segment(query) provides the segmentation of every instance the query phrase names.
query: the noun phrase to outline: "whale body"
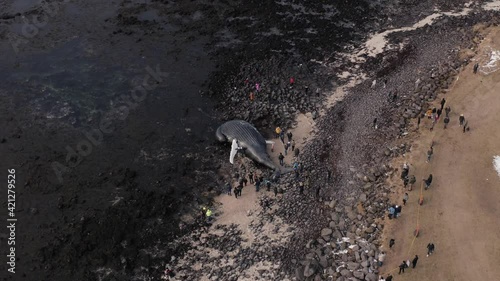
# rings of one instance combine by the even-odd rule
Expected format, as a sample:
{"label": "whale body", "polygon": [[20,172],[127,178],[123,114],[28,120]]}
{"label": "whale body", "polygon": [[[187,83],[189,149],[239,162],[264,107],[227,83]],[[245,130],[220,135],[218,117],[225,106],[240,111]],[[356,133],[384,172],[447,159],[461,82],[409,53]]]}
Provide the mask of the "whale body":
{"label": "whale body", "polygon": [[271,142],[267,142],[254,126],[247,122],[242,120],[232,120],[220,125],[216,132],[216,138],[221,142],[233,142],[234,139],[237,140],[238,145],[245,153],[245,155],[257,162],[274,170],[278,168],[272,161],[267,153],[267,149],[266,144]]}

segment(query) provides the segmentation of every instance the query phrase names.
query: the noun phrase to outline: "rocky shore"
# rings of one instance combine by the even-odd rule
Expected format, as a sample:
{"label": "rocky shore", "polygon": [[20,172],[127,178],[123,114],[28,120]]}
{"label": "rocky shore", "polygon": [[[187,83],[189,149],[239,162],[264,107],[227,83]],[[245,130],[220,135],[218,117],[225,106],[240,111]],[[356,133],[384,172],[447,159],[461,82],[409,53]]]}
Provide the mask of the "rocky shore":
{"label": "rocky shore", "polygon": [[[261,207],[254,213],[247,214],[252,218],[251,229],[256,236],[252,242],[238,240],[241,234],[236,226],[218,226],[191,234],[189,254],[176,258],[182,262],[171,261],[170,265],[177,270],[179,280],[378,280],[379,269],[376,260],[381,249],[380,235],[384,227],[384,217],[392,195],[402,184],[399,180],[399,167],[391,165],[393,159],[411,150],[417,116],[424,113],[439,93],[445,93],[453,84],[455,76],[462,67],[470,63],[469,59],[475,47],[482,40],[477,30],[499,23],[498,13],[482,11],[462,17],[446,17],[416,30],[391,35],[391,45],[401,45],[398,49],[390,50],[374,58],[368,58],[357,72],[353,71],[352,76],[370,72],[366,81],[348,90],[349,94],[318,120],[316,137],[308,143],[298,159],[305,167],[311,178],[311,186],[301,195],[293,175],[285,174],[279,184],[285,193],[275,198],[271,191],[260,196]],[[290,89],[285,76],[274,76],[272,71],[246,85],[242,84],[245,78],[262,69],[254,64],[235,75],[234,83],[244,86],[225,93],[228,118],[241,118],[259,124],[261,129],[271,130],[275,125],[294,126],[291,117],[297,112],[320,111],[320,98],[304,90]],[[257,97],[264,96],[253,108],[247,94],[256,82],[266,86],[266,90],[256,93]],[[270,233],[262,230],[268,224],[272,224],[270,232],[281,237],[274,239],[269,237]],[[327,168],[333,171],[331,180],[327,181]],[[289,76],[299,76],[299,71]],[[373,128],[376,117],[377,128]],[[211,255],[215,249],[219,254]],[[270,204],[271,208],[261,208]]]}

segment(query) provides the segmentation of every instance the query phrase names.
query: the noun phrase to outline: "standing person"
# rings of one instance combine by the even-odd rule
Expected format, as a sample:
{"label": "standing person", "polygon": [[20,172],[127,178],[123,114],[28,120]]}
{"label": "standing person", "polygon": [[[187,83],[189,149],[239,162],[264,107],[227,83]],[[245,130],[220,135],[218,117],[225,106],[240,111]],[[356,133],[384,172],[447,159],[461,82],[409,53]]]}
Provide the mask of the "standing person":
{"label": "standing person", "polygon": [[406,188],[409,182],[409,179],[407,175],[406,178],[405,176],[403,180],[404,188]]}
{"label": "standing person", "polygon": [[394,276],[390,275],[386,278],[386,281],[393,281],[393,277]]}
{"label": "standing person", "polygon": [[248,181],[245,175],[243,178],[243,183],[246,187],[248,182]]}
{"label": "standing person", "polygon": [[279,137],[283,144],[286,142],[284,142],[284,138],[285,134],[284,131],[281,131],[279,135]]}
{"label": "standing person", "polygon": [[249,176],[249,180],[250,184],[254,184],[254,172],[250,172]]}
{"label": "standing person", "polygon": [[164,274],[168,279],[166,280],[172,280],[174,279],[170,279],[172,278],[176,276],[176,275],[173,271],[173,270],[168,267],[167,267],[164,272]]}
{"label": "standing person", "polygon": [[276,133],[276,137],[279,138],[281,134],[282,131],[280,127],[278,127],[280,126],[276,127],[275,131]]}
{"label": "standing person", "polygon": [[450,120],[451,119],[447,116],[445,116],[444,121],[444,129],[446,129],[448,124]]}
{"label": "standing person", "polygon": [[460,126],[464,125],[465,119],[464,114],[461,114],[459,117],[459,122]]}
{"label": "standing person", "polygon": [[419,115],[417,119],[417,129],[419,129],[419,126],[421,122],[421,116]]}
{"label": "standing person", "polygon": [[268,193],[269,192],[271,191],[271,181],[267,180],[266,181],[266,185]]}
{"label": "standing person", "polygon": [[445,109],[445,114],[448,118],[449,116],[450,111],[451,113],[451,109],[448,105]]}
{"label": "standing person", "polygon": [[405,193],[403,197],[403,205],[405,205],[408,200],[408,193]]}
{"label": "standing person", "polygon": [[284,157],[282,153],[280,152],[279,156],[278,156],[280,164],[282,167],[284,164],[284,160],[283,162],[284,158]]}
{"label": "standing person", "polygon": [[412,261],[412,268],[415,268],[419,258],[418,259],[418,255],[415,255],[414,259]]}
{"label": "standing person", "polygon": [[428,119],[431,119],[432,115],[432,109],[429,108],[426,112],[425,115],[426,117],[427,115]]}
{"label": "standing person", "polygon": [[395,243],[395,240],[394,239],[390,239],[389,243],[389,247],[392,248],[392,247]]}
{"label": "standing person", "polygon": [[207,208],[206,211],[205,216],[206,214],[206,220],[208,224],[212,219],[212,212],[211,210]]}
{"label": "standing person", "polygon": [[441,107],[441,109],[442,111],[446,102],[445,98],[442,98],[441,103],[440,101]]}
{"label": "standing person", "polygon": [[465,121],[465,123],[463,127],[463,132],[464,134],[467,128],[468,130],[468,121]]}
{"label": "standing person", "polygon": [[398,205],[396,205],[395,210],[395,217],[398,218],[396,217],[400,216],[400,214],[402,210],[402,206]]}
{"label": "standing person", "polygon": [[440,120],[439,119],[442,113],[442,109],[438,109],[437,112],[437,116],[436,120]]}
{"label": "standing person", "polygon": [[256,192],[259,192],[261,183],[260,179],[256,181],[255,184]]}
{"label": "standing person", "polygon": [[433,253],[435,248],[433,243],[429,243],[427,246],[428,251],[427,253],[427,257]]}
{"label": "standing person", "polygon": [[378,266],[381,267],[383,265],[386,255],[384,251],[382,251],[378,256]]}
{"label": "standing person", "polygon": [[402,170],[401,177],[401,178],[404,182],[405,177],[407,177],[409,172],[409,167],[407,163],[404,163]]}
{"label": "standing person", "polygon": [[287,135],[288,141],[289,143],[292,139],[292,137],[293,135],[291,131],[288,131]]}
{"label": "standing person", "polygon": [[424,179],[426,187],[425,185],[425,188],[427,190],[429,188],[432,182],[433,178],[432,174],[431,173],[427,179]]}
{"label": "standing person", "polygon": [[227,181],[226,186],[227,195],[232,195],[232,188],[229,182],[228,183]]}
{"label": "standing person", "polygon": [[373,126],[376,130],[378,128],[377,123],[377,118],[374,118],[373,122]]}
{"label": "standing person", "polygon": [[401,274],[401,272],[404,273],[404,270],[406,267],[407,266],[405,261],[403,261],[399,266],[399,273],[397,274]]}
{"label": "standing person", "polygon": [[277,197],[278,191],[278,187],[276,184],[274,187],[274,191],[273,189],[275,196],[276,197]]}
{"label": "standing person", "polygon": [[332,171],[328,169],[327,170],[327,182],[330,182],[331,178]]}
{"label": "standing person", "polygon": [[299,148],[295,148],[294,152],[294,156],[297,157],[298,157],[298,156],[300,152]]}
{"label": "standing person", "polygon": [[207,208],[206,207],[202,207],[201,210],[200,219],[203,221],[205,218],[205,213]]}
{"label": "standing person", "polygon": [[391,219],[394,217],[395,217],[395,212],[396,212],[394,207],[392,206],[391,206],[388,208],[389,214],[388,216],[390,220]]}
{"label": "standing person", "polygon": [[479,64],[477,63],[475,63],[473,69],[473,73],[476,74],[478,70],[479,66]]}
{"label": "standing person", "polygon": [[286,142],[288,143],[284,144],[285,154],[286,157],[288,149],[289,148],[290,142]]}
{"label": "standing person", "polygon": [[427,162],[426,160],[427,164],[431,159],[432,154],[433,156],[433,147],[431,146],[427,153]]}
{"label": "standing person", "polygon": [[299,193],[301,194],[305,194],[303,193],[304,191],[304,184],[301,180],[299,183]]}
{"label": "standing person", "polygon": [[236,200],[240,194],[239,186],[237,186],[236,188],[235,186],[234,193]]}
{"label": "standing person", "polygon": [[415,175],[413,175],[410,177],[409,184],[409,192],[410,190],[411,192],[413,185],[416,181]]}
{"label": "standing person", "polygon": [[295,142],[296,141],[292,140],[291,145],[291,151],[295,151]]}

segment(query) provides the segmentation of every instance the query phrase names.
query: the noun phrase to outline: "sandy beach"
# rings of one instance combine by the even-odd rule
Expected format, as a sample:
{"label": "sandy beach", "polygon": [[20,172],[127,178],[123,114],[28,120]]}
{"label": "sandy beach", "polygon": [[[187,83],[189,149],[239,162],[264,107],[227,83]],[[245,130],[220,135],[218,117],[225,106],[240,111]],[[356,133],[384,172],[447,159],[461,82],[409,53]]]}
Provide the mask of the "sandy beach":
{"label": "sandy beach", "polygon": [[[418,183],[415,189],[409,192],[409,201],[403,209],[402,216],[396,220],[388,221],[384,234],[384,246],[388,252],[388,263],[383,268],[384,275],[392,273],[396,280],[496,280],[500,275],[500,271],[496,265],[500,263],[500,240],[498,218],[500,214],[500,177],[493,165],[493,157],[500,152],[498,141],[500,134],[499,122],[500,100],[498,95],[500,87],[500,71],[491,72],[484,66],[493,65],[500,65],[492,50],[500,50],[500,28],[489,28],[482,31],[485,38],[472,55],[471,61],[456,77],[456,82],[450,90],[440,95],[433,105],[439,108],[439,99],[446,98],[446,106],[451,106],[450,123],[447,129],[443,128],[443,117],[438,123],[433,131],[429,131],[430,119],[423,120],[420,129],[412,132],[411,137],[415,139],[410,152],[395,163],[407,162],[411,164],[410,173],[415,175]],[[416,269],[410,269],[401,276],[397,276],[399,263],[404,260],[411,259],[418,254],[419,259]],[[424,203],[420,206],[418,202],[420,197],[421,179],[426,178],[432,172],[434,179],[432,185],[429,189],[422,192]],[[396,178],[392,200],[396,204],[402,203],[403,190],[401,181]],[[465,115],[471,130],[464,133],[458,122],[460,113]],[[436,253],[427,258],[427,243],[435,243]],[[426,164],[427,152],[432,141],[434,144],[434,153],[430,162]],[[396,239],[395,245],[390,251],[387,244],[390,238]],[[477,62],[481,67],[477,74],[473,74],[473,65]],[[413,239],[413,232],[418,226],[420,230],[419,238]]]}

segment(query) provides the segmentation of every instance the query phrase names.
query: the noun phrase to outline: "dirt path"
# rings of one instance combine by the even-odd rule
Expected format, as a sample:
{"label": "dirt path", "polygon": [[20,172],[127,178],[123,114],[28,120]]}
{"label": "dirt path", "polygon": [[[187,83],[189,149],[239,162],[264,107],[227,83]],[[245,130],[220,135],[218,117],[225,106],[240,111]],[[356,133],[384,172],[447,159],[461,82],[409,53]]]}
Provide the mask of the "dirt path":
{"label": "dirt path", "polygon": [[[430,123],[427,119],[422,122],[417,140],[413,145],[412,152],[403,160],[412,164],[409,175],[416,174],[417,183],[421,183],[422,179],[432,173],[434,178],[431,188],[423,191],[424,203],[420,208],[418,204],[419,188],[409,192],[409,202],[403,209],[401,218],[389,222],[385,230],[384,241],[394,238],[396,242],[394,247],[388,251],[387,265],[381,268],[385,277],[389,272],[398,280],[500,280],[500,203],[500,178],[493,166],[493,157],[500,154],[500,113],[500,70],[486,76],[481,72],[491,60],[491,52],[500,50],[500,28],[485,31],[485,38],[472,61],[460,74],[452,89],[437,100],[434,104],[437,108],[440,98],[444,97],[451,108],[449,129],[443,130],[443,116],[432,133],[429,129]],[[397,268],[401,261],[413,258],[415,254],[420,255],[416,269],[408,269],[405,274],[399,276]],[[463,113],[470,127],[470,131],[464,133],[458,123],[458,116]],[[426,163],[426,153],[432,140],[435,140],[434,153],[430,163]],[[426,245],[432,241],[436,247],[436,253],[427,258]],[[395,197],[400,204],[403,190],[400,181],[396,181],[398,191]],[[413,240],[413,231],[417,225],[420,221],[420,236]],[[478,74],[473,74],[473,65],[477,60],[481,66]]]}

